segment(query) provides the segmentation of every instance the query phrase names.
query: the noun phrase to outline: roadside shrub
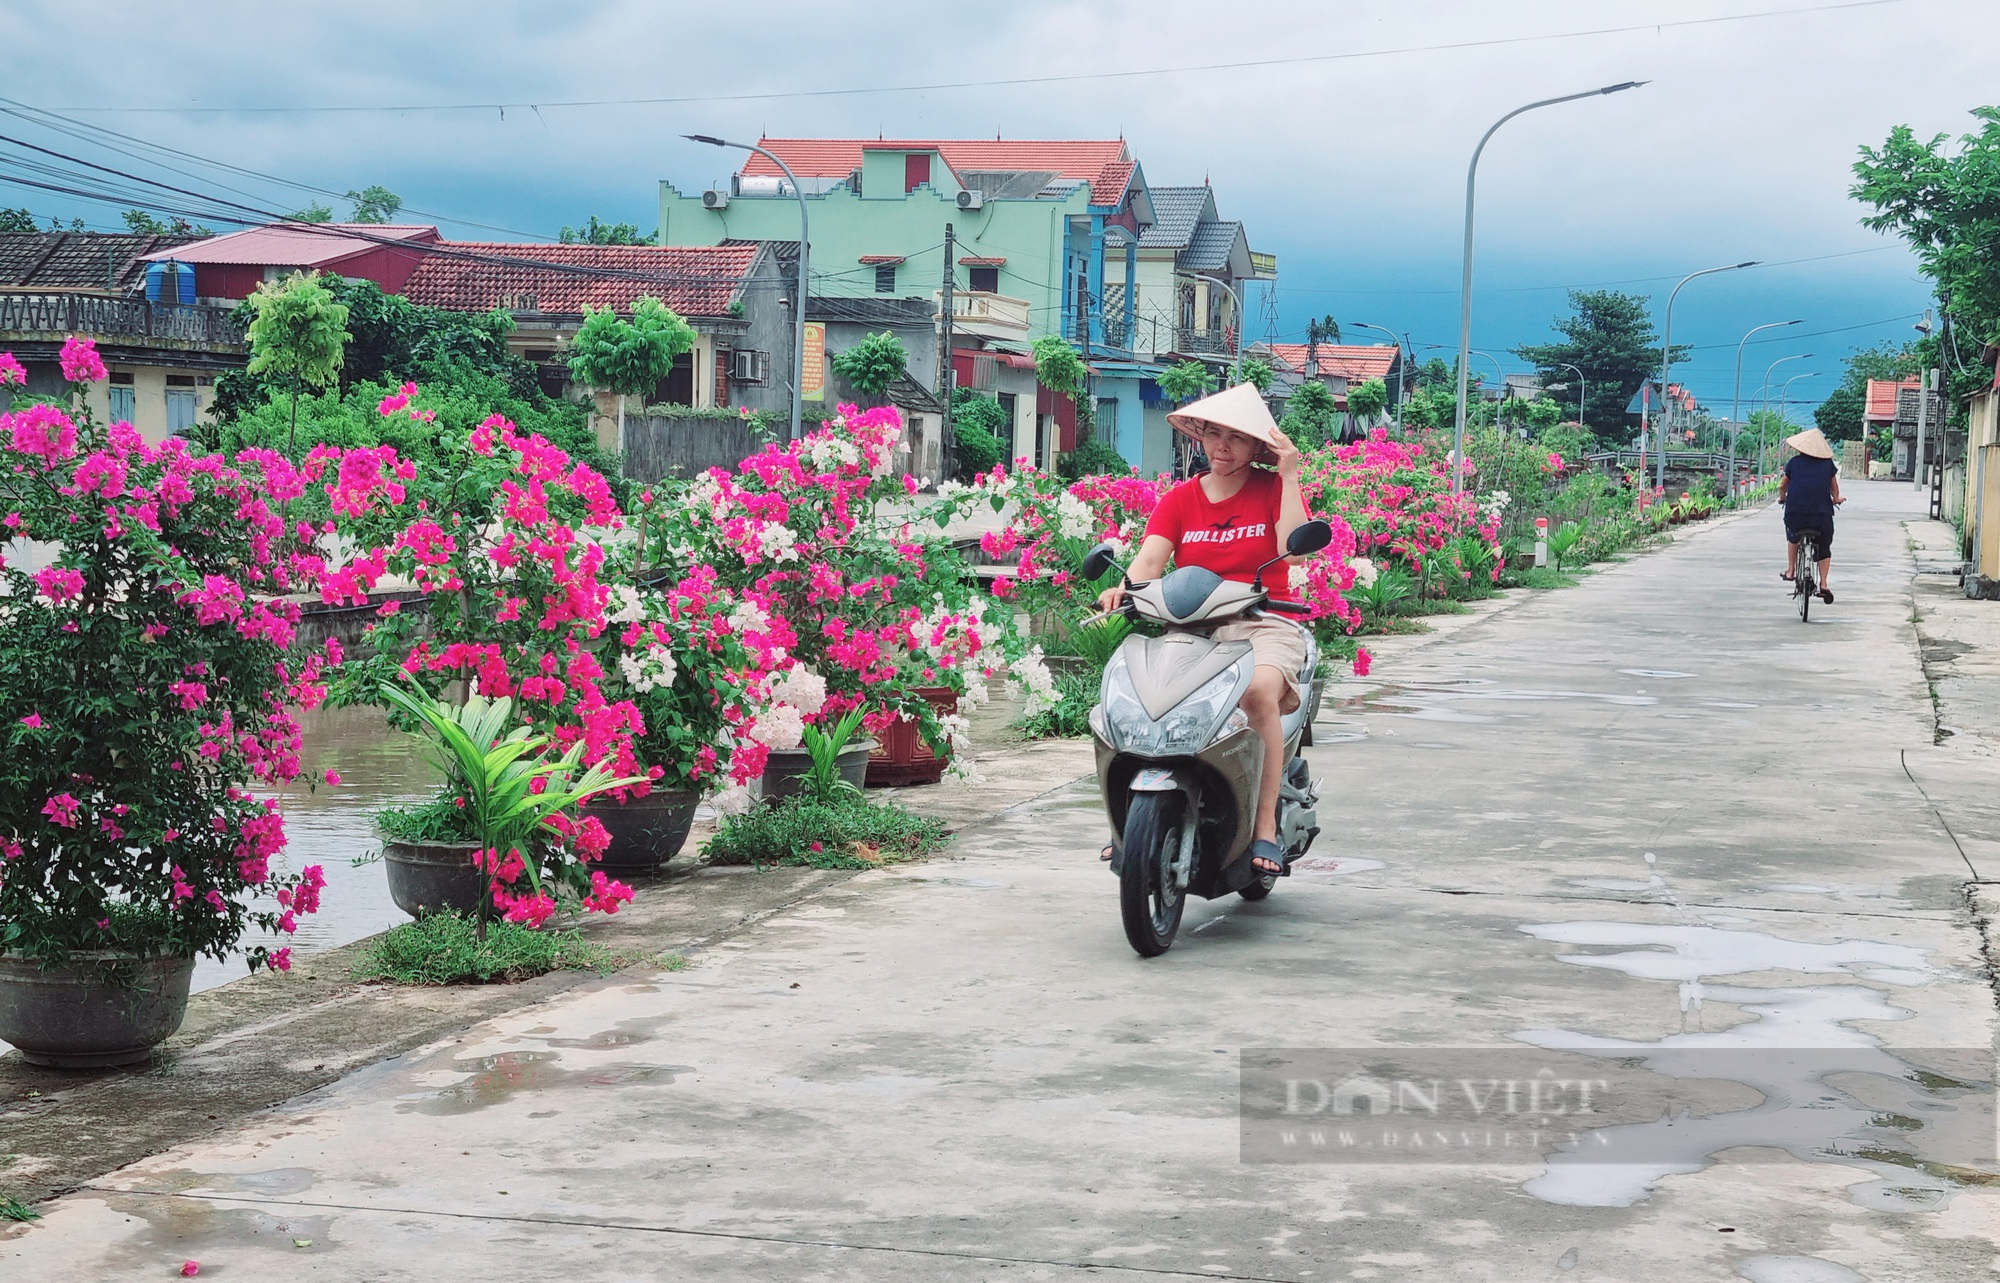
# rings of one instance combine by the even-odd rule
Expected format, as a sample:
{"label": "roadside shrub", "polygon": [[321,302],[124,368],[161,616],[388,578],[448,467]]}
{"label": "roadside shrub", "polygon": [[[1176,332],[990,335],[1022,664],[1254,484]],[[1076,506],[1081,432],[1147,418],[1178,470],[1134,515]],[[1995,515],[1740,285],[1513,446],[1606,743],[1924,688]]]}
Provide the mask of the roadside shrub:
{"label": "roadside shrub", "polygon": [[876,804],[861,796],[836,794],[823,798],[796,795],[772,806],[725,818],[704,849],[707,862],[714,865],[788,865],[843,869],[869,868],[916,858],[942,846],[950,834],[942,820],[921,816],[897,804]]}
{"label": "roadside shrub", "polygon": [[1035,738],[1076,738],[1090,734],[1088,714],[1098,701],[1102,678],[1101,669],[1084,672],[1065,671],[1055,675],[1055,688],[1060,697],[1055,705],[1030,712],[1016,723],[1024,733]]}
{"label": "roadside shrub", "polygon": [[579,930],[545,931],[503,921],[487,925],[483,938],[474,919],[442,911],[399,926],[369,941],[353,970],[354,979],[412,985],[515,983],[555,970],[594,970],[604,974],[616,968],[617,961],[605,946],[586,940]]}

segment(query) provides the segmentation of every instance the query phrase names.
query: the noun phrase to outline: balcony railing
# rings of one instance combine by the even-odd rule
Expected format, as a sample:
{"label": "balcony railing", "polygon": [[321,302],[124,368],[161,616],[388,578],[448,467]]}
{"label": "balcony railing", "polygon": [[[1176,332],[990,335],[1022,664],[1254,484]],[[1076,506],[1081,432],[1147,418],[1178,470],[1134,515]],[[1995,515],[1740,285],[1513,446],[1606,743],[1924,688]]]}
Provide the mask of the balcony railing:
{"label": "balcony railing", "polygon": [[1030,326],[1030,301],[988,292],[955,290],[953,296],[953,326],[969,333],[986,334],[996,337],[1016,337],[1026,334]]}
{"label": "balcony railing", "polygon": [[1190,354],[1231,355],[1233,350],[1226,331],[1220,328],[1198,329],[1191,327],[1178,327],[1175,337],[1175,351]]}
{"label": "balcony railing", "polygon": [[156,304],[138,300],[69,293],[0,293],[0,335],[55,335],[84,334],[110,338],[146,339],[164,343],[241,348],[245,341],[243,331],[231,318],[231,310],[212,306]]}

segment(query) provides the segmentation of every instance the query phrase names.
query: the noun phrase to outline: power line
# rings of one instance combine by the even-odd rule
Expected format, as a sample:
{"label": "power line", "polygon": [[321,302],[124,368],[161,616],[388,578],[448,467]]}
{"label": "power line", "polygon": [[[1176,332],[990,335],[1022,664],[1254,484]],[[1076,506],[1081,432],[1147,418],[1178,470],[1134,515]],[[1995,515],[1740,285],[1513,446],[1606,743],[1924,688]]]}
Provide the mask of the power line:
{"label": "power line", "polygon": [[1652,32],[1899,4],[1905,0],[1846,0],[1842,2],[1730,15],[1581,30],[1355,51],[1117,71],[914,84],[639,98],[538,101],[525,100],[466,103],[342,104],[307,106],[207,107],[145,107],[69,106],[60,110],[96,114],[273,114],[490,111],[642,106],[807,99],[1060,84],[1318,64]]}

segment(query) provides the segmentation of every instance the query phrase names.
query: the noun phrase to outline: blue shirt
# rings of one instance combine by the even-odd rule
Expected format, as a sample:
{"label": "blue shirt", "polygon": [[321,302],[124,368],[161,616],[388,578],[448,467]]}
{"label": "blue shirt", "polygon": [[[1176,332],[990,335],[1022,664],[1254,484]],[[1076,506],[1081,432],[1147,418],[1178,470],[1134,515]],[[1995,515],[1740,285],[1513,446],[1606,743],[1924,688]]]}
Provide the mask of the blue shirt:
{"label": "blue shirt", "polygon": [[1798,453],[1785,464],[1784,471],[1788,481],[1784,509],[1788,516],[1832,516],[1835,510],[1831,489],[1838,469],[1833,460]]}

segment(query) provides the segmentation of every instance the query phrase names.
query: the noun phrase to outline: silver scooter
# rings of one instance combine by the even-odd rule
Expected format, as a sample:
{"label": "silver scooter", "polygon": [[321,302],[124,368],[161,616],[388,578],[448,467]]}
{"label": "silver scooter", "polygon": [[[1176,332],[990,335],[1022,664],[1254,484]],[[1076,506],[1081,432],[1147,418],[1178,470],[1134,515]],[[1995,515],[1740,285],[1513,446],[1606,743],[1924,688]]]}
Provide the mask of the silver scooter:
{"label": "silver scooter", "polygon": [[[1209,634],[1222,623],[1244,618],[1307,614],[1308,606],[1269,599],[1261,576],[1288,557],[1308,556],[1332,542],[1328,524],[1314,519],[1293,529],[1284,554],[1261,569],[1252,585],[1229,581],[1202,567],[1184,567],[1148,583],[1130,583],[1118,612],[1166,626],[1160,637],[1130,636],[1104,670],[1099,704],[1089,715],[1101,792],[1115,833],[1112,868],[1120,881],[1121,916],[1130,945],[1143,957],[1159,956],[1171,947],[1189,894],[1211,899],[1234,893],[1254,902],[1268,896],[1280,875],[1259,873],[1249,858],[1266,752],[1240,705],[1254,674],[1253,650],[1247,641],[1216,642]],[[1299,749],[1311,739],[1304,703],[1282,719],[1288,761],[1278,800],[1278,842],[1287,864],[1308,849],[1318,833],[1317,788]],[[1108,544],[1092,549],[1082,565],[1085,580],[1098,581],[1115,565],[1116,551]],[[1295,623],[1306,636],[1306,659],[1299,681],[1309,686],[1317,656],[1310,629]]]}

